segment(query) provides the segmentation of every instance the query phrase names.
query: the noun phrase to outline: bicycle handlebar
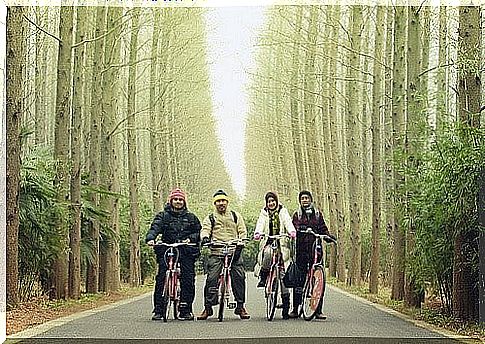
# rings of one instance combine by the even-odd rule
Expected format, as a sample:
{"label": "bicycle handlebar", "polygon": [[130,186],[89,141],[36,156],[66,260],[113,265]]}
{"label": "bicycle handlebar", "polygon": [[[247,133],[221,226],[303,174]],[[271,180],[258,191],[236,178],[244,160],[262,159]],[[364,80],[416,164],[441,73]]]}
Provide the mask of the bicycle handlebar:
{"label": "bicycle handlebar", "polygon": [[171,247],[188,246],[196,246],[199,244],[194,243],[190,243],[182,242],[169,244],[164,242],[157,242],[152,246],[162,246]]}
{"label": "bicycle handlebar", "polygon": [[300,232],[304,233],[311,234],[316,237],[318,237],[322,239],[328,243],[329,242],[333,242],[331,243],[337,244],[337,243],[336,239],[328,235],[324,234],[318,234],[313,231],[312,228],[308,228],[305,230]]}
{"label": "bicycle handlebar", "polygon": [[229,241],[224,241],[212,240],[212,241],[202,245],[202,246],[211,247],[217,247],[236,246],[241,245],[245,242],[247,242],[250,240],[246,238],[239,239],[238,237],[238,239],[234,239]]}
{"label": "bicycle handlebar", "polygon": [[270,235],[262,233],[261,235],[260,233],[260,238],[264,238],[265,237],[269,239],[274,239],[289,238],[293,238],[290,235],[286,234]]}

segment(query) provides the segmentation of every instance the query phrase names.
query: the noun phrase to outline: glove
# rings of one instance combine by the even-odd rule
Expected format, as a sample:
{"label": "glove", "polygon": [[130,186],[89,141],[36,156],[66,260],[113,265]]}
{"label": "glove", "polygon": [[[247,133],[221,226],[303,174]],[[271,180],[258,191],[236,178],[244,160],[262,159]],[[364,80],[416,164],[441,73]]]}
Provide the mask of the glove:
{"label": "glove", "polygon": [[253,240],[260,240],[261,237],[260,233],[254,233]]}
{"label": "glove", "polygon": [[290,239],[295,239],[296,237],[296,231],[291,231],[289,234],[289,236],[292,238]]}
{"label": "glove", "polygon": [[149,240],[146,244],[149,246],[154,246],[155,245],[155,241],[153,240]]}
{"label": "glove", "polygon": [[210,241],[209,237],[203,237],[201,240],[201,245],[205,245],[209,243]]}

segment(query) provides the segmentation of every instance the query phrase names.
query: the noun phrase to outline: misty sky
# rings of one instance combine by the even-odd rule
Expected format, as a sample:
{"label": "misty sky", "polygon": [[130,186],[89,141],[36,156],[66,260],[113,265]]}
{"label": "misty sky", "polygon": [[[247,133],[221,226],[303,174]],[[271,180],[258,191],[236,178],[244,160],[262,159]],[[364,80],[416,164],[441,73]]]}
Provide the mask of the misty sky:
{"label": "misty sky", "polygon": [[248,71],[255,67],[254,56],[256,39],[263,24],[265,7],[247,7],[220,7],[208,9],[207,19],[209,48],[209,60],[211,76],[214,111],[218,124],[218,134],[226,165],[231,177],[235,190],[241,197],[244,193],[245,187],[244,164],[244,122],[248,107],[247,90],[249,79]]}

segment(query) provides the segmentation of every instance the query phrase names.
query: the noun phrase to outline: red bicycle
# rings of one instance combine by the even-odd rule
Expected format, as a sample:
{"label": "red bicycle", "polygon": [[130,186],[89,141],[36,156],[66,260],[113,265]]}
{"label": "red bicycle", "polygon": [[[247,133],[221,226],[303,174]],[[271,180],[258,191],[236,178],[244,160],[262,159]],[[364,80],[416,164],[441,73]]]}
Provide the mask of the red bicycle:
{"label": "red bicycle", "polygon": [[323,241],[336,244],[336,240],[332,236],[318,234],[314,232],[310,227],[304,233],[312,234],[315,238],[315,241],[313,245],[313,250],[314,254],[313,259],[313,263],[308,271],[303,289],[301,311],[305,320],[309,321],[314,318],[319,308],[323,308],[324,296],[326,284],[325,267],[325,246],[323,245]]}
{"label": "red bicycle", "polygon": [[165,321],[166,323],[170,313],[170,309],[173,309],[173,318],[178,320],[178,308],[180,301],[180,280],[179,251],[178,247],[183,246],[195,246],[198,244],[192,243],[176,243],[170,244],[162,242],[157,242],[154,246],[164,246],[168,248],[164,253],[163,258],[167,267],[162,295],[162,308],[164,311],[162,315],[164,323]]}
{"label": "red bicycle", "polygon": [[217,241],[213,240],[204,246],[216,248],[221,248],[222,250],[223,267],[219,276],[218,287],[218,298],[219,302],[218,319],[219,323],[223,321],[224,308],[233,309],[237,306],[235,301],[230,301],[231,293],[231,275],[230,273],[235,250],[239,246],[240,246],[249,239],[235,239],[230,241]]}

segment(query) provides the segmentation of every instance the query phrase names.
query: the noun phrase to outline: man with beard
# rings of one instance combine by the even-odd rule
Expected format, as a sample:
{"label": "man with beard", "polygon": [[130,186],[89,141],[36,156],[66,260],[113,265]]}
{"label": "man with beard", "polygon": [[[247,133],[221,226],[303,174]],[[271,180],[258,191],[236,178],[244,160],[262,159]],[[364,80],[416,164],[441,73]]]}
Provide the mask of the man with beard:
{"label": "man with beard", "polygon": [[[170,192],[167,205],[166,203],[164,210],[156,215],[146,236],[146,243],[150,246],[154,246],[157,236],[161,235],[162,242],[169,244],[180,242],[193,243],[199,244],[201,226],[200,222],[196,215],[187,210],[186,195],[181,189],[177,188]],[[192,305],[195,294],[195,261],[199,254],[199,250],[198,246],[179,246],[180,282],[181,291],[180,295],[179,314],[178,318],[181,320],[194,320]],[[167,267],[164,257],[165,247],[157,246],[155,250],[157,256],[158,268],[153,299],[154,301],[154,307],[152,320],[162,320],[162,314],[166,314],[162,303],[162,293]]]}
{"label": "man with beard", "polygon": [[[201,234],[201,240],[202,244],[210,243],[211,239],[218,241],[230,241],[236,239],[247,239],[247,230],[242,216],[238,213],[232,210],[228,210],[228,206],[229,200],[227,194],[222,190],[217,190],[213,196],[213,203],[216,211],[209,215],[203,220]],[[217,286],[219,276],[223,267],[223,262],[220,249],[216,248],[211,248],[211,252],[208,258],[207,265],[207,276],[204,291],[204,311],[196,318],[199,320],[204,320],[213,315],[213,311],[212,306],[218,304],[217,295]],[[231,276],[232,288],[236,302],[236,308],[234,313],[242,319],[249,319],[250,317],[244,306],[245,301],[246,279],[241,253],[243,246],[238,246],[235,250],[231,268]]]}

